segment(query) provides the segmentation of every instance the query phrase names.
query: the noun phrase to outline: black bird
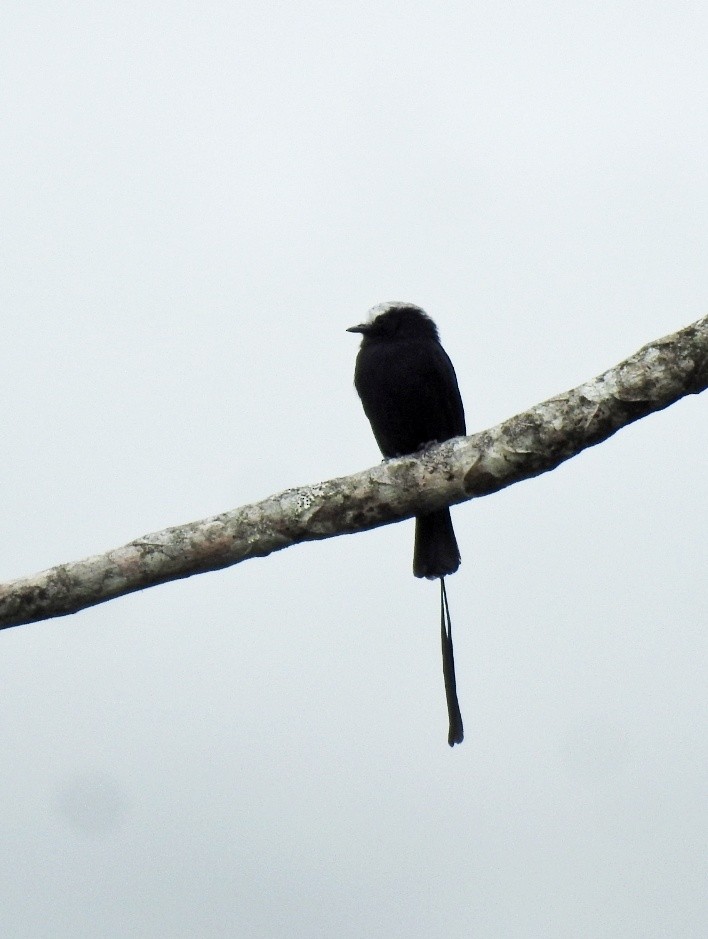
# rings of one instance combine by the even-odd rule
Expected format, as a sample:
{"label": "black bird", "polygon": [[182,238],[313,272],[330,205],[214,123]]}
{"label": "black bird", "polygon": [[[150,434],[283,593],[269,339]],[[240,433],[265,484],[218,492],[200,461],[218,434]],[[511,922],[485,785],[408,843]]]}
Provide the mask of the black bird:
{"label": "black bird", "polygon": [[[440,343],[436,324],[419,306],[402,302],[386,302],[370,309],[367,322],[347,329],[363,336],[355,367],[355,385],[383,457],[389,458],[417,452],[432,444],[466,434],[464,410],[453,365]],[[449,746],[463,741],[463,726],[456,691],[451,625],[444,578],[458,569],[461,559],[453,528],[449,508],[416,516],[413,570],[415,576],[441,580],[441,633],[444,675],[449,718]]]}

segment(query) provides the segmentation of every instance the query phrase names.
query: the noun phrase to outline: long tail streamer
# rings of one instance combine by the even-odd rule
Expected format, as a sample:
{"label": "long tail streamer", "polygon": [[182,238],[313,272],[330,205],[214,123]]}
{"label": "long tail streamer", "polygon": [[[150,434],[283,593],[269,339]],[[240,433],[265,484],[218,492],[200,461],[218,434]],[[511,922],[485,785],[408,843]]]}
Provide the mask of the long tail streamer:
{"label": "long tail streamer", "polygon": [[463,723],[457,696],[451,621],[444,578],[441,576],[441,638],[443,671],[449,721],[449,727],[448,742],[451,747],[462,742],[464,737]]}

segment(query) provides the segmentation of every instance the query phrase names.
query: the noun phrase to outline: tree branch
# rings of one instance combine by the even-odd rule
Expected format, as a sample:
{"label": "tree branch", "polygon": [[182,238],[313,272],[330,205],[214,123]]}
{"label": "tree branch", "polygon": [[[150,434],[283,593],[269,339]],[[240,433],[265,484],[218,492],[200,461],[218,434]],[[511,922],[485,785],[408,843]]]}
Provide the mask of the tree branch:
{"label": "tree branch", "polygon": [[37,574],[0,585],[0,629],[67,614],[131,592],[206,571],[220,569],[253,557],[262,557],[297,543],[363,531],[426,511],[485,495],[545,472],[614,434],[617,430],[688,395],[702,392],[708,385],[708,315],[692,325],[652,343],[598,377],[511,418],[496,427],[430,448],[421,455],[393,459],[354,475],[285,491],[257,503],[139,538],[122,547],[76,562],[63,564]]}

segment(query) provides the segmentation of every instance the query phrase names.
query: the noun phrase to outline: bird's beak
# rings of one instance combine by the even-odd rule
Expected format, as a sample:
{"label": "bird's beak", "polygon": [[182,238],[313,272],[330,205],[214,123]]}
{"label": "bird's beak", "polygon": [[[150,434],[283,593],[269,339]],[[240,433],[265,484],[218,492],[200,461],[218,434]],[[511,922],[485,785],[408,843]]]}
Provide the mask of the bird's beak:
{"label": "bird's beak", "polygon": [[354,333],[360,333],[366,335],[370,330],[370,325],[365,323],[366,324],[360,324],[356,326],[349,327],[346,331]]}

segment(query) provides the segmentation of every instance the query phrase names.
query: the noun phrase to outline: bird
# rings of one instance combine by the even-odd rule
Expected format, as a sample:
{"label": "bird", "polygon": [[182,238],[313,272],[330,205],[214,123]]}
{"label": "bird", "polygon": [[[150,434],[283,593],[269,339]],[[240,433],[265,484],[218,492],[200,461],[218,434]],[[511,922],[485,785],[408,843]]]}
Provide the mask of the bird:
{"label": "bird", "polygon": [[[408,302],[388,301],[370,308],[366,321],[347,329],[362,336],[355,367],[354,384],[382,455],[389,458],[420,452],[430,445],[466,434],[465,413],[454,368],[440,341],[437,326],[421,307]],[[451,747],[462,742],[465,733],[457,696],[451,624],[444,578],[458,570],[461,560],[449,508],[416,515],[413,572],[417,578],[439,579],[441,587],[441,638],[444,676],[449,722],[448,742]]]}

